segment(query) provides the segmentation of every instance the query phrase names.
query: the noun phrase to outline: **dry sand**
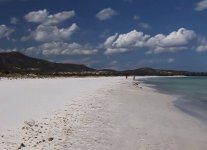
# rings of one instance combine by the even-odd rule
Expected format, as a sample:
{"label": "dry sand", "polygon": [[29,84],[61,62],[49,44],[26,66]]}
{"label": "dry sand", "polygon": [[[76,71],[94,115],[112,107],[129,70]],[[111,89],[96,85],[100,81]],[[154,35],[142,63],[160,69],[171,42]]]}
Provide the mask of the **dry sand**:
{"label": "dry sand", "polygon": [[0,89],[1,93],[0,98],[0,150],[15,150],[19,149],[32,150],[120,150],[207,150],[207,125],[199,120],[181,111],[173,105],[177,97],[159,93],[156,91],[144,85],[134,85],[132,79],[127,80],[123,77],[109,78],[69,78],[47,79],[34,79],[12,80],[4,79],[0,81]]}

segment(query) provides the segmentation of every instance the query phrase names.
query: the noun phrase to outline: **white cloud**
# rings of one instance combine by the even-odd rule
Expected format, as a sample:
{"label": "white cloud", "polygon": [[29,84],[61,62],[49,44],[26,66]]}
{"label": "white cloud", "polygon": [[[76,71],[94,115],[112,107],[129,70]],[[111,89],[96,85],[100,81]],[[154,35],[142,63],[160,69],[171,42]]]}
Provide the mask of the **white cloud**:
{"label": "white cloud", "polygon": [[147,42],[147,45],[152,49],[154,53],[169,52],[174,52],[187,49],[189,46],[192,40],[196,38],[196,33],[194,31],[185,29],[186,28],[181,28],[177,31],[172,32],[168,35],[159,34],[155,36],[150,38]]}
{"label": "white cloud", "polygon": [[199,37],[198,42],[198,46],[197,44],[196,51],[198,52],[202,52],[207,51],[207,39],[203,37]]}
{"label": "white cloud", "polygon": [[104,45],[106,49],[105,54],[122,53],[132,50],[134,50],[134,48],[140,47],[144,47],[145,44],[147,39],[151,36],[147,35],[143,35],[145,34],[142,32],[138,32],[135,30],[134,30],[130,32],[125,34],[119,34],[121,35],[116,34],[107,38],[104,44]]}
{"label": "white cloud", "polygon": [[202,52],[207,51],[207,44],[203,44],[205,45],[199,45],[196,49],[197,52]]}
{"label": "white cloud", "polygon": [[56,41],[69,40],[72,35],[78,30],[78,27],[75,23],[70,26],[71,27],[66,28],[62,28],[60,29],[56,26],[52,26],[40,25],[35,29],[37,30],[31,31],[30,35],[22,38],[23,41],[31,39],[33,39],[37,41],[43,42],[52,41]]}
{"label": "white cloud", "polygon": [[[196,35],[194,31],[185,29],[186,28],[181,28],[177,31],[172,32],[168,35],[159,34],[149,40],[149,42],[155,42],[155,44],[160,46],[163,47],[183,46],[189,43],[189,41],[196,37]],[[154,40],[156,41],[153,41]]]}
{"label": "white cloud", "polygon": [[110,54],[123,53],[127,52],[130,50],[127,48],[107,48],[107,51],[106,49],[105,54]]}
{"label": "white cloud", "polygon": [[23,17],[29,22],[38,23],[40,23],[44,25],[55,25],[61,23],[66,20],[72,18],[74,15],[75,17],[75,11],[71,10],[73,11],[65,11],[54,14],[49,14],[48,10],[46,9],[43,10],[35,11],[30,12]]}
{"label": "white cloud", "polygon": [[10,19],[10,23],[13,24],[17,24],[19,20],[15,17],[11,17]]}
{"label": "white cloud", "polygon": [[109,37],[108,37],[104,43],[104,47],[106,48],[110,48],[111,46],[118,36],[118,33],[117,33],[113,35]]}
{"label": "white cloud", "polygon": [[29,22],[41,23],[47,20],[49,12],[45,9],[44,10],[34,11],[30,12],[23,17]]}
{"label": "white cloud", "polygon": [[107,20],[112,18],[114,16],[118,14],[116,11],[110,8],[106,8],[102,10],[96,14],[96,18],[100,20],[101,21]]}
{"label": "white cloud", "polygon": [[151,28],[150,24],[143,22],[139,23],[139,26],[143,29],[150,29]]}
{"label": "white cloud", "polygon": [[53,55],[92,55],[97,53],[97,49],[96,49],[89,45],[82,45],[77,43],[73,43],[55,42],[51,42],[49,43],[45,43],[37,47],[31,47],[21,50],[24,52],[28,54],[34,54]]}
{"label": "white cloud", "polygon": [[154,36],[152,36],[142,33],[144,32],[139,32],[135,30],[125,34],[116,34],[107,38],[104,44],[103,43],[105,50],[106,48],[105,54],[121,53],[139,49],[141,48],[145,48],[149,49],[148,54],[152,53],[173,52],[174,52],[187,49],[190,45],[192,40],[196,39],[196,35],[194,31],[185,29],[186,28],[181,28],[177,31],[171,32],[170,34],[166,35],[162,34],[158,34]]}
{"label": "white cloud", "polygon": [[175,62],[175,59],[174,58],[170,58],[166,61],[169,63],[171,63]]}
{"label": "white cloud", "polygon": [[203,0],[199,2],[196,4],[195,10],[197,11],[201,11],[207,9],[207,0]]}
{"label": "white cloud", "polygon": [[133,18],[135,20],[139,20],[140,18],[140,16],[136,15],[134,15]]}
{"label": "white cloud", "polygon": [[130,32],[125,34],[120,34],[116,40],[116,41],[113,42],[112,46],[119,48],[123,48],[124,46],[124,48],[133,47],[143,47],[146,41],[146,39],[150,37],[149,35],[146,35],[142,32],[138,32],[135,30],[134,30]]}
{"label": "white cloud", "polygon": [[5,25],[1,24],[3,25],[0,25],[0,40],[1,38],[5,38],[9,39],[9,37],[14,31],[14,29],[10,28]]}
{"label": "white cloud", "polygon": [[13,52],[17,51],[17,48],[9,49],[1,49],[0,47],[0,52]]}
{"label": "white cloud", "polygon": [[199,45],[196,49],[197,52],[202,52],[207,51],[207,44],[202,44],[204,45]]}

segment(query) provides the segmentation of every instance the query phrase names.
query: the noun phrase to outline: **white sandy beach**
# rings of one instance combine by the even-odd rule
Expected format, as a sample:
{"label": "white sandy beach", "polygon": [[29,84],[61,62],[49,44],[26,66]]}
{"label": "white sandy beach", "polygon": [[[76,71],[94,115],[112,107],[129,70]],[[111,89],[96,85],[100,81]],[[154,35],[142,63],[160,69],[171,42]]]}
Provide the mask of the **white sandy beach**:
{"label": "white sandy beach", "polygon": [[207,125],[199,120],[181,111],[173,105],[177,97],[160,93],[142,84],[135,87],[131,78],[126,80],[124,77],[102,77],[100,78],[67,78],[45,79],[19,79],[15,80],[1,79],[0,84],[0,150],[15,150],[19,149],[32,150],[127,150],[207,150]]}

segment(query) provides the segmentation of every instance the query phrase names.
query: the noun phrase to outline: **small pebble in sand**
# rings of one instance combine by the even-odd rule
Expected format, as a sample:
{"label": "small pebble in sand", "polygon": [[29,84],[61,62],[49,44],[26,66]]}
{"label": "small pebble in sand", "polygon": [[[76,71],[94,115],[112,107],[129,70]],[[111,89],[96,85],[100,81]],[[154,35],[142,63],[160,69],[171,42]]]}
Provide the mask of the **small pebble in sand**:
{"label": "small pebble in sand", "polygon": [[50,137],[52,138],[48,138],[48,141],[53,141],[54,138]]}
{"label": "small pebble in sand", "polygon": [[26,147],[22,142],[20,146],[18,149],[20,149],[24,147]]}

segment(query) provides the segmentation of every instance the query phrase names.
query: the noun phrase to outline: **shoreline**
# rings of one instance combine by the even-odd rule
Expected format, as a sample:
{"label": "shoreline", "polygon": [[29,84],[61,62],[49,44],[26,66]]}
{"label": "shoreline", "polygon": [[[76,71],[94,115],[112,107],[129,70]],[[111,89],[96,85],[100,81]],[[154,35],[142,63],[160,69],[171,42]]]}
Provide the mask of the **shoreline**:
{"label": "shoreline", "polygon": [[[206,124],[207,124],[207,115],[206,117],[207,111],[207,105],[206,101],[204,101],[200,99],[196,99],[192,98],[189,96],[183,93],[179,93],[170,89],[165,89],[164,87],[160,87],[160,85],[155,84],[147,83],[143,80],[141,78],[139,82],[141,81],[145,84],[143,85],[156,90],[156,92],[158,92],[162,94],[171,95],[173,97],[178,97],[175,99],[178,99],[174,102],[174,106],[178,108],[183,112],[198,119]],[[175,76],[180,78],[184,78],[182,76],[181,76]],[[187,75],[185,78],[188,78]],[[170,76],[169,78],[171,78]]]}
{"label": "shoreline", "polygon": [[[18,134],[13,131],[9,131],[10,135],[4,135],[4,137],[0,137],[0,147],[4,149],[28,149],[32,150],[47,149],[104,149],[113,150],[117,149],[124,150],[128,149],[153,150],[157,149],[162,150],[166,149],[173,150],[203,150],[207,149],[207,128],[205,124],[194,118],[184,113],[173,105],[176,100],[176,96],[159,93],[154,89],[142,84],[134,86],[131,77],[127,80],[123,77],[107,77],[105,78],[98,78],[51,79],[46,87],[50,89],[49,93],[53,93],[54,101],[56,98],[54,92],[60,92],[55,89],[51,88],[51,82],[54,82],[54,85],[59,85],[56,83],[61,81],[62,89],[68,89],[63,92],[63,95],[67,95],[66,99],[74,99],[70,103],[63,101],[59,108],[49,116],[42,116],[42,119],[28,120],[18,129]],[[66,91],[75,87],[81,89],[78,94],[73,97]],[[45,85],[45,79],[39,80],[44,83],[37,85]],[[32,79],[27,79],[32,83],[35,81]],[[19,80],[15,80],[20,84],[23,84]],[[91,92],[87,91],[83,91],[89,88]],[[83,88],[84,82],[87,86]],[[71,84],[73,79],[73,84]]]}

